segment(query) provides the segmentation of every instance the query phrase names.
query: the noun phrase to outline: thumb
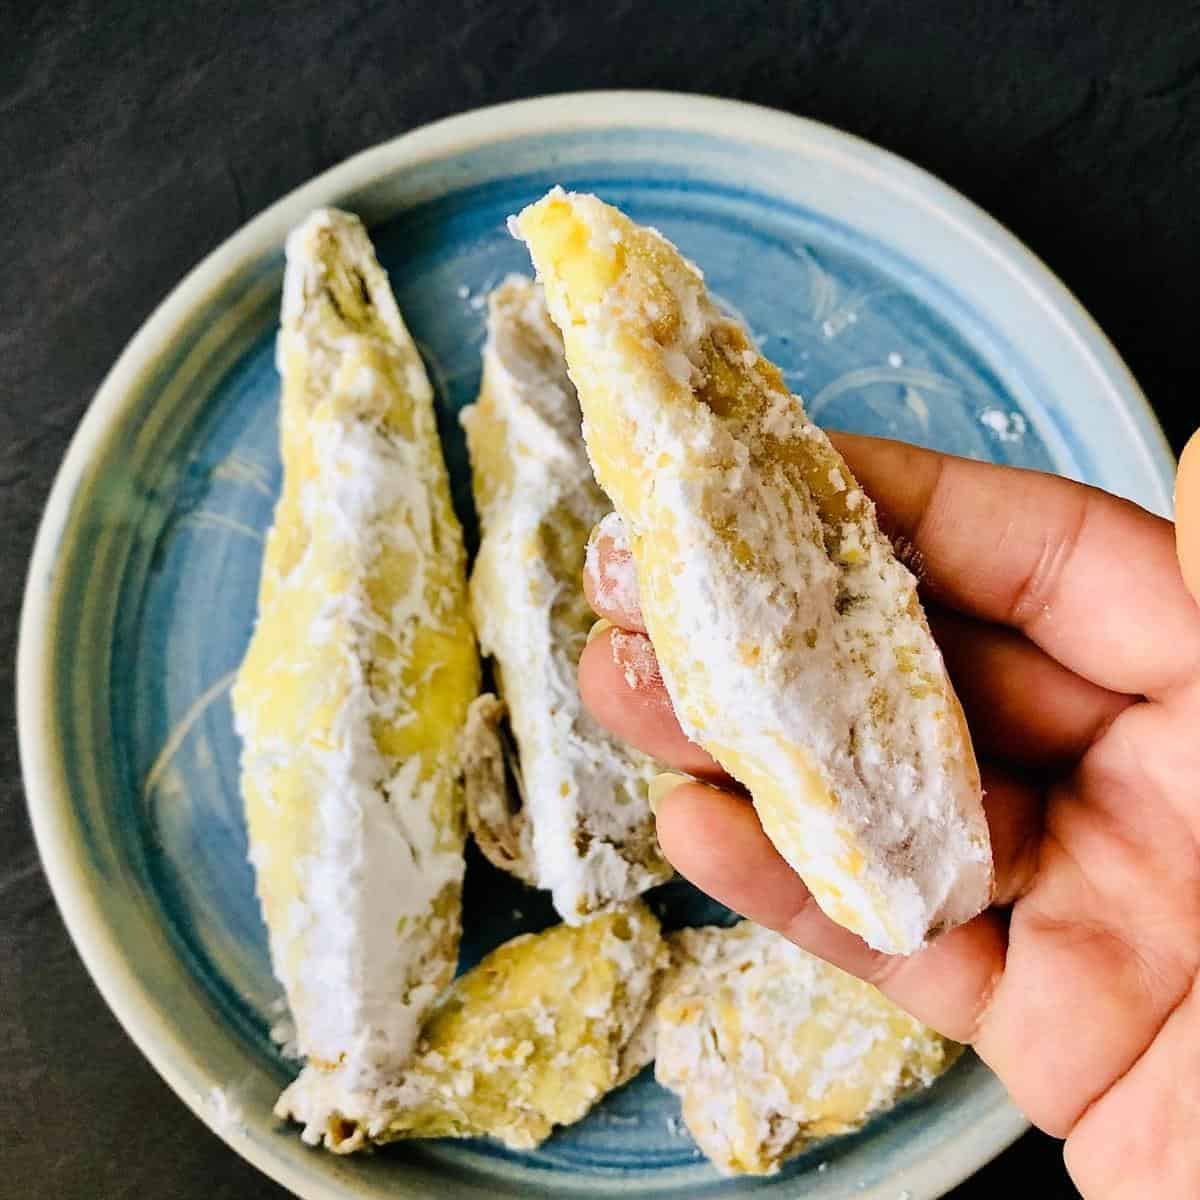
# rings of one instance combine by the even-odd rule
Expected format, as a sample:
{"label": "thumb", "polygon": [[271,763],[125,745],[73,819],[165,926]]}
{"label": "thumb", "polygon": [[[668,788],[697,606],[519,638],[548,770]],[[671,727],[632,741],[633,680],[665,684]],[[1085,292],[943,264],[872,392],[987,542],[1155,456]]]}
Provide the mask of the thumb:
{"label": "thumb", "polygon": [[1177,554],[1184,580],[1193,597],[1200,603],[1200,429],[1190,439],[1180,459],[1175,490]]}

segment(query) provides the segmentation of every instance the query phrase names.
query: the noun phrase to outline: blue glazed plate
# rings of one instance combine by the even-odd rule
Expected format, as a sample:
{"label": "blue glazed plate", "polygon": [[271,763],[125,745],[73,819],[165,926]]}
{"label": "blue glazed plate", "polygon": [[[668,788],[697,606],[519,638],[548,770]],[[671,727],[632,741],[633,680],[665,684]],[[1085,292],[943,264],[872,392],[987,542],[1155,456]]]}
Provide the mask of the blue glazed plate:
{"label": "blue glazed plate", "polygon": [[[992,1076],[970,1056],[937,1085],[854,1136],[823,1143],[770,1180],[720,1180],[682,1132],[676,1103],[645,1074],[534,1154],[514,1154],[481,1142],[422,1142],[347,1161],[309,1150],[269,1116],[274,1097],[294,1069],[269,1035],[280,1014],[246,853],[227,688],[249,637],[263,540],[279,483],[273,343],[286,231],[316,205],[338,204],[363,214],[435,381],[446,453],[469,540],[476,536],[457,410],[475,396],[487,289],[528,260],[504,230],[505,217],[555,183],[592,190],[662,230],[703,267],[721,300],[742,316],[821,422],[1087,479],[1163,513],[1169,509],[1172,459],[1143,397],[1103,335],[1049,273],[988,217],[915,167],[831,129],[765,110],[699,97],[617,93],[544,98],[452,118],[362,154],[305,186],[250,223],[184,280],[127,347],[84,419],[54,487],[28,578],[19,660],[19,721],[25,781],[38,843],[59,903],[84,960],[125,1028],[182,1099],[248,1160],[303,1197],[769,1196],[918,1200],[939,1195],[1006,1146],[1025,1126]],[[469,868],[464,966],[509,936],[552,920],[547,902],[473,859]],[[723,911],[677,883],[652,898],[668,925],[721,918]]]}

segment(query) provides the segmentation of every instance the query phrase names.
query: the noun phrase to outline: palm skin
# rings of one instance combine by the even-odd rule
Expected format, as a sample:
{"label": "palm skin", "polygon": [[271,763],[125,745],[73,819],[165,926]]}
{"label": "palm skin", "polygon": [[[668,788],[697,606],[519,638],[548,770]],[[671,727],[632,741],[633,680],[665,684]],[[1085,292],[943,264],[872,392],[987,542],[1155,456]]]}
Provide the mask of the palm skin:
{"label": "palm skin", "polygon": [[[593,640],[580,662],[580,690],[597,719],[641,748],[706,782],[682,782],[661,799],[657,813],[660,843],[679,872],[727,905],[867,980],[942,1033],[973,1045],[1034,1123],[1066,1140],[1066,1164],[1087,1200],[1200,1197],[1200,624],[1200,441],[1184,452],[1177,492],[1178,555],[1173,525],[1097,490],[1048,476],[979,464],[874,439],[838,436],[838,447],[879,509],[881,522],[919,576],[933,627],[968,716],[981,764],[996,867],[995,906],[907,959],[879,954],[827,919],[763,834],[752,809],[709,757],[682,735],[660,679],[630,687],[623,658],[644,648],[608,633]],[[599,616],[644,637],[639,611],[611,607],[611,591],[591,577],[584,581]],[[620,553],[601,543],[598,570],[611,571]]]}

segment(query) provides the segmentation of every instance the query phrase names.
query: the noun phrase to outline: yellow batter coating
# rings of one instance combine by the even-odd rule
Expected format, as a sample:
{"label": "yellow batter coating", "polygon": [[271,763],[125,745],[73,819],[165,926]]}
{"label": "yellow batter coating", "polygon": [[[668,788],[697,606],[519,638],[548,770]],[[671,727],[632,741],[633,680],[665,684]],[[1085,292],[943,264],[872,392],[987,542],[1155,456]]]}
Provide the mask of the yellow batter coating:
{"label": "yellow batter coating", "polygon": [[574,926],[558,925],[539,933],[519,936],[497,948],[454,983],[429,1015],[422,1032],[419,1056],[401,1083],[385,1099],[391,1116],[367,1128],[333,1118],[328,1128],[328,1145],[341,1153],[374,1142],[416,1137],[493,1137],[518,1150],[536,1147],[557,1127],[578,1121],[605,1095],[633,1074],[625,1050],[650,1005],[653,981],[667,960],[657,920],[641,902]]}
{"label": "yellow batter coating", "polygon": [[424,1014],[453,977],[459,935],[464,829],[456,747],[468,704],[478,691],[478,661],[467,608],[464,553],[434,420],[432,387],[362,225],[350,215],[327,209],[314,214],[289,237],[277,363],[282,377],[281,428],[284,484],[264,553],[257,623],[232,696],[242,745],[242,781],[250,845],[275,971],[285,988],[307,1066],[279,1109],[319,1128],[326,1107],[353,1093],[369,1109],[372,1087],[410,1060]]}
{"label": "yellow batter coating", "polygon": [[712,927],[683,930],[669,936],[673,963],[663,978],[656,1018],[656,1079],[680,1096],[686,1125],[703,1151],[723,1173],[771,1174],[813,1140],[853,1131],[908,1092],[929,1084],[951,1064],[961,1050],[896,1007],[875,989],[804,952],[772,932],[745,921],[730,929]]}

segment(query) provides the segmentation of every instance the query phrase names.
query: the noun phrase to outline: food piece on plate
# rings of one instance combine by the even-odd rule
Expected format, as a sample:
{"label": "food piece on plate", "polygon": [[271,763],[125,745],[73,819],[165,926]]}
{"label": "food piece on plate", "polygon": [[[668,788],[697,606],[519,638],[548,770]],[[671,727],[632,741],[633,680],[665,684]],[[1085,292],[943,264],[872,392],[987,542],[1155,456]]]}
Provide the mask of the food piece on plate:
{"label": "food piece on plate", "polygon": [[[659,852],[645,790],[658,769],[652,760],[609,736],[581,706],[575,671],[593,618],[582,591],[582,573],[589,532],[610,507],[591,473],[582,439],[578,401],[566,372],[561,336],[547,314],[540,290],[529,278],[511,276],[491,294],[479,400],[463,412],[482,536],[470,583],[472,612],[482,651],[491,656],[519,755],[520,810],[510,806],[502,771],[474,772],[469,780],[468,810],[479,846],[495,864],[551,891],[556,909],[568,923],[627,900],[669,877],[670,870]],[[499,719],[499,709],[481,697],[473,724],[477,757]],[[482,761],[497,761],[497,733]]]}
{"label": "food piece on plate", "polygon": [[558,925],[537,934],[519,936],[495,950],[456,982],[432,1013],[423,1032],[423,1049],[409,1082],[428,1098],[392,1120],[387,1136],[492,1136],[517,1149],[537,1146],[556,1127],[580,1120],[596,1102],[631,1075],[625,1049],[649,1009],[654,980],[667,959],[657,920],[645,905],[637,901],[623,909],[611,910],[577,926]]}
{"label": "food piece on plate", "polygon": [[284,985],[306,1066],[278,1108],[319,1130],[329,1112],[369,1110],[373,1087],[409,1063],[426,1011],[454,976],[459,935],[464,827],[457,747],[468,704],[478,691],[478,662],[467,606],[464,551],[435,424],[430,382],[360,221],[330,209],[315,213],[289,236],[277,356],[282,380],[281,425],[283,488],[265,550],[256,627],[233,692],[250,847],[276,975]]}
{"label": "food piece on plate", "polygon": [[332,1121],[328,1145],[343,1153],[368,1143],[415,1137],[493,1137],[516,1149],[534,1148],[558,1126],[572,1124],[632,1074],[626,1048],[649,1008],[655,979],[668,958],[656,919],[645,905],[636,901],[624,909],[608,911],[579,926],[558,925],[536,934],[521,935],[500,946],[456,981],[431,1012],[423,1028],[420,1053],[406,1077],[381,1098],[388,1117],[366,1124]]}
{"label": "food piece on plate", "polygon": [[494,865],[531,886],[536,885],[530,827],[523,801],[520,774],[506,724],[506,707],[493,693],[484,693],[471,702],[462,738],[461,756],[468,827],[483,855]]}
{"label": "food piece on plate", "polygon": [[681,1097],[684,1121],[702,1151],[725,1173],[769,1174],[816,1139],[854,1131],[906,1093],[929,1084],[952,1063],[961,1050],[903,1012],[869,985],[800,950],[777,934],[745,921],[732,928],[707,927],[679,931],[669,937],[672,961],[662,980],[656,1014],[656,1079]]}
{"label": "food piece on plate", "polygon": [[514,229],[528,245],[553,317],[563,333],[568,364],[583,407],[585,436],[595,473],[623,520],[631,543],[642,612],[682,729],[750,790],[765,832],[833,919],[888,953],[910,953],[939,931],[975,916],[991,898],[991,855],[976,763],[962,713],[918,600],[915,579],[897,558],[845,463],[741,326],[720,311],[705,289],[701,273],[664,238],[594,198],[555,190],[517,217]]}

